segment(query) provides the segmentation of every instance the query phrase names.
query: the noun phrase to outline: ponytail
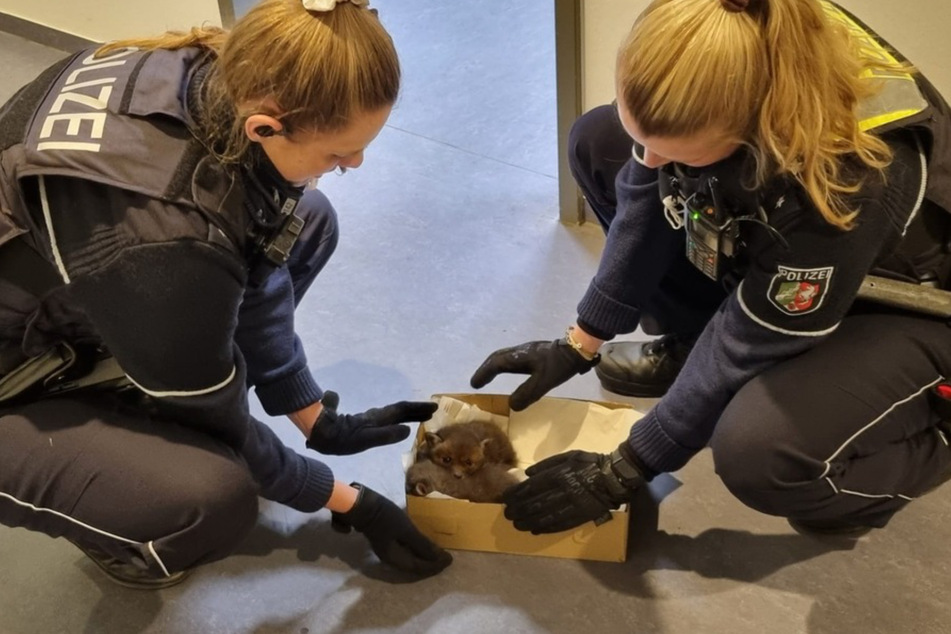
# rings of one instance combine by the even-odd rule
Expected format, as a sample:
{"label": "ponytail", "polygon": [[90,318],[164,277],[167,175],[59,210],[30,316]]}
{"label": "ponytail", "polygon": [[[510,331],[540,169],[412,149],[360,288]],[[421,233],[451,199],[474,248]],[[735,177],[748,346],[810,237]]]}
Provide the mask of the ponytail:
{"label": "ponytail", "polygon": [[759,113],[757,132],[752,143],[758,166],[757,180],[762,183],[774,172],[790,172],[801,184],[826,220],[839,228],[848,229],[859,211],[848,208],[844,198],[860,190],[862,179],[844,174],[844,159],[852,154],[869,167],[880,171],[887,167],[892,157],[889,147],[880,139],[860,129],[856,111],[859,101],[875,93],[875,85],[860,78],[873,64],[862,60],[856,43],[843,26],[828,19],[821,5],[816,0],[768,0],[769,7],[763,31],[769,63],[769,86]]}
{"label": "ponytail", "polygon": [[132,47],[145,50],[161,49],[174,50],[190,47],[198,47],[218,51],[224,43],[227,33],[224,29],[217,27],[195,27],[186,32],[171,31],[154,37],[124,39],[107,43],[97,49],[96,56],[101,57],[121,49]]}

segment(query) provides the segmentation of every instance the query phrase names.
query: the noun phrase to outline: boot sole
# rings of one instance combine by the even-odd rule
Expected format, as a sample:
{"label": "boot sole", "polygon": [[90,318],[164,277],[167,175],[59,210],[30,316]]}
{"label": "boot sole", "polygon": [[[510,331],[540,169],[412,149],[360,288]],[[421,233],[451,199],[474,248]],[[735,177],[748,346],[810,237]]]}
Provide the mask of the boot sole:
{"label": "boot sole", "polygon": [[193,571],[187,570],[175,573],[165,577],[134,579],[117,573],[102,562],[90,551],[72,540],[67,540],[75,546],[104,573],[111,582],[126,588],[138,590],[158,590],[173,587],[185,581]]}
{"label": "boot sole", "polygon": [[649,398],[658,398],[663,396],[669,389],[670,385],[660,386],[653,386],[633,383],[629,381],[624,381],[602,374],[596,365],[595,371],[602,386],[606,391],[626,396]]}

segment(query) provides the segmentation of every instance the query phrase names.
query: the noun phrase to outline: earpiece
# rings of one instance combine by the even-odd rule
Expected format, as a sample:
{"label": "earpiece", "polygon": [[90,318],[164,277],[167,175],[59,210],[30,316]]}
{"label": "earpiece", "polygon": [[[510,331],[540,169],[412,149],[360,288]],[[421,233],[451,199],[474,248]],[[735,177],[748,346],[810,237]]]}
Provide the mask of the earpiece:
{"label": "earpiece", "polygon": [[285,136],[290,134],[290,129],[286,122],[275,116],[263,113],[255,113],[248,116],[248,118],[245,122],[245,131],[251,140],[256,141],[275,136]]}
{"label": "earpiece", "polygon": [[258,135],[262,137],[270,137],[276,134],[283,134],[283,132],[277,132],[270,126],[264,126],[255,127],[254,132]]}

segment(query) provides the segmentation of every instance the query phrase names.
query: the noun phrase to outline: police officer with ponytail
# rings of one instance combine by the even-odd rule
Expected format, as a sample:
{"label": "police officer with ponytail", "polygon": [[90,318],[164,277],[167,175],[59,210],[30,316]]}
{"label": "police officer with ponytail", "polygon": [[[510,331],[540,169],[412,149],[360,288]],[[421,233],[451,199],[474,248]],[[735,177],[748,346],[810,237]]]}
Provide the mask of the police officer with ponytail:
{"label": "police officer with ponytail", "polygon": [[[951,331],[949,327],[951,164],[948,106],[928,81],[858,18],[825,0],[655,0],[637,20],[616,59],[617,103],[585,113],[571,130],[569,154],[574,176],[608,235],[599,268],[578,306],[577,319],[561,339],[533,342],[493,352],[471,378],[478,389],[504,371],[531,375],[511,396],[511,408],[521,410],[561,383],[593,368],[607,391],[661,398],[611,454],[574,451],[550,457],[528,469],[529,478],[506,494],[506,515],[520,529],[544,534],[603,519],[655,475],[677,470],[708,445],[719,477],[737,498],[760,512],[786,517],[799,532],[854,535],[885,525],[897,510],[951,477],[950,409]],[[645,344],[609,341],[638,327],[660,338]]]}
{"label": "police officer with ponytail", "polygon": [[417,531],[401,508],[364,485],[341,483],[315,453],[297,454],[249,412],[248,391],[252,386],[269,415],[287,415],[305,436],[307,448],[319,454],[351,454],[406,439],[410,423],[430,418],[435,403],[402,402],[356,414],[343,413],[338,395],[315,384],[294,327],[294,311],[335,248],[338,235],[335,212],[325,195],[308,186],[328,171],[360,167],[364,151],[383,126],[399,93],[400,67],[392,41],[365,0],[263,0],[227,32],[213,27],[113,43],[66,58],[23,87],[0,112],[0,523],[68,538],[118,583],[137,588],[161,588],[180,582],[193,567],[230,555],[256,523],[259,495],[307,513],[329,507],[336,529],[362,532],[382,562],[418,577],[439,573],[452,558]]}

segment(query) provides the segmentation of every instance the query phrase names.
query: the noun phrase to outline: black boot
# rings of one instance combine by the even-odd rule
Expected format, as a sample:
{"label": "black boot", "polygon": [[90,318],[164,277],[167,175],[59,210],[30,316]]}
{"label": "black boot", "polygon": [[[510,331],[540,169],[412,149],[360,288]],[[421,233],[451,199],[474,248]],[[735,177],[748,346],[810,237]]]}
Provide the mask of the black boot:
{"label": "black boot", "polygon": [[660,397],[665,394],[677,376],[696,340],[697,335],[681,335],[669,334],[649,342],[622,342],[606,344],[600,349],[601,361],[594,369],[602,385],[606,390],[627,396],[646,397]]}
{"label": "black boot", "polygon": [[874,527],[862,525],[857,525],[831,521],[819,521],[799,520],[787,517],[787,521],[796,532],[803,535],[822,538],[824,537],[842,539],[857,539],[869,533]]}
{"label": "black boot", "polygon": [[133,589],[154,590],[166,588],[179,584],[189,576],[191,571],[187,570],[170,574],[166,576],[156,576],[151,572],[115,558],[93,547],[82,545],[74,541],[69,540],[91,560],[116,584]]}

